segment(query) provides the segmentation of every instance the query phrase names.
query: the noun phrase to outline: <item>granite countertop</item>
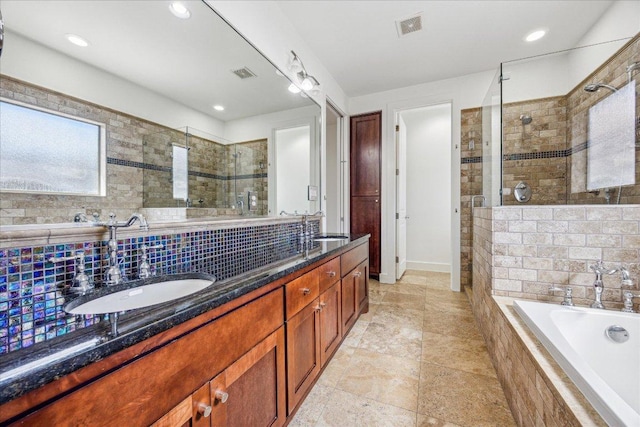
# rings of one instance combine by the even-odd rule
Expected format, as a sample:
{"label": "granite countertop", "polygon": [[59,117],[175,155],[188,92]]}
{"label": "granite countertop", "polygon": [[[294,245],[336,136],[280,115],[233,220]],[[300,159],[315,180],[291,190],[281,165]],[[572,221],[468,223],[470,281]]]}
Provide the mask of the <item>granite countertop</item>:
{"label": "granite countertop", "polygon": [[[232,278],[217,282],[201,291],[174,301],[146,308],[131,310],[119,316],[118,325],[119,335],[114,338],[110,336],[110,325],[108,321],[103,321],[90,327],[80,329],[55,339],[36,344],[30,347],[0,356],[0,404],[5,403],[93,363],[211,310],[314,263],[366,242],[369,235],[358,234],[342,241],[324,241],[305,258],[301,255],[273,265],[263,267]],[[205,279],[206,274],[198,274]]]}

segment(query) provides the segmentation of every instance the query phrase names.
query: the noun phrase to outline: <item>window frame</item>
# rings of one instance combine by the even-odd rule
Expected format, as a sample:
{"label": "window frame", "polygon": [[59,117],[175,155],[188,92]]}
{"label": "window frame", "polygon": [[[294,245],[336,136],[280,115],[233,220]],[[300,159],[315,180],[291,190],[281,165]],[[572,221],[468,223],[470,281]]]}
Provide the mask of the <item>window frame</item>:
{"label": "window frame", "polygon": [[98,172],[99,178],[98,189],[98,193],[74,192],[47,191],[39,190],[19,190],[0,188],[0,193],[19,194],[55,195],[68,196],[95,197],[106,197],[107,193],[107,174],[106,129],[107,124],[103,122],[99,122],[70,114],[57,111],[13,99],[2,97],[0,95],[0,102],[11,104],[20,107],[25,108],[84,123],[97,126],[99,130]]}

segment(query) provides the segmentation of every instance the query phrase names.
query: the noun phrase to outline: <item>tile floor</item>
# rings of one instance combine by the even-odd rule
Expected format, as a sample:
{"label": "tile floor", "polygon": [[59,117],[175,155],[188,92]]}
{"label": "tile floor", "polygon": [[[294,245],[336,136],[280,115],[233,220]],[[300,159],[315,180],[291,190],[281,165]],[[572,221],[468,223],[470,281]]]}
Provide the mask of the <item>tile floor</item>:
{"label": "tile floor", "polygon": [[444,273],[409,271],[395,285],[384,285],[374,280],[370,280],[370,311],[359,319],[291,422],[289,426],[391,426],[395,427],[406,426],[514,426],[515,424],[489,358],[483,339],[476,326],[468,299],[464,293],[450,292],[449,287],[449,275]]}

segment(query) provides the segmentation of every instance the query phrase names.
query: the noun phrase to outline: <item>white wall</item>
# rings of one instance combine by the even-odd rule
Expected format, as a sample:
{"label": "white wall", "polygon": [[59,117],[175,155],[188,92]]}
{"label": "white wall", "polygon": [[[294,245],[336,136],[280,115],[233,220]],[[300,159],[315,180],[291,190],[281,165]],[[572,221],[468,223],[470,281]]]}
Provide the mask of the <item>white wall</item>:
{"label": "white wall", "polygon": [[349,114],[357,114],[375,111],[382,111],[382,186],[381,190],[382,228],[381,244],[382,254],[380,281],[384,283],[394,283],[395,279],[395,172],[396,156],[395,152],[394,119],[395,112],[408,109],[450,102],[452,107],[452,139],[450,171],[452,181],[449,211],[452,226],[451,245],[452,258],[451,260],[451,289],[460,290],[460,215],[460,109],[480,107],[495,74],[495,70],[489,70],[484,72],[451,79],[442,80],[404,88],[357,97],[349,100]]}
{"label": "white wall", "polygon": [[400,114],[406,124],[407,138],[407,217],[407,269],[449,272],[451,268],[451,218],[450,214],[451,198],[451,104],[443,104],[404,111]]}
{"label": "white wall", "polygon": [[232,143],[256,140],[266,138],[270,138],[274,128],[285,126],[290,127],[295,125],[306,124],[312,121],[318,122],[321,114],[319,106],[311,106],[305,107],[235,120],[226,121],[224,135],[224,139]]}
{"label": "white wall", "polygon": [[[192,127],[213,135],[222,137],[224,132],[224,122],[206,115],[114,75],[43,46],[8,30],[0,64],[3,74],[84,100],[160,124],[171,128]],[[37,64],[47,63],[47,67],[37,66],[28,58],[37,58]]]}

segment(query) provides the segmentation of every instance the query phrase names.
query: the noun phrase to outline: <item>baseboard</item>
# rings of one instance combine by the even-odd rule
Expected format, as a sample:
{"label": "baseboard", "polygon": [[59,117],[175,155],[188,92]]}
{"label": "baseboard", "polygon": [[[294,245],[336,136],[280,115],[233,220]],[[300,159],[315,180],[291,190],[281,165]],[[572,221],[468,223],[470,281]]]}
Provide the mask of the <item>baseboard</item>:
{"label": "baseboard", "polygon": [[407,270],[429,271],[451,273],[451,265],[443,263],[435,263],[415,261],[407,261]]}

